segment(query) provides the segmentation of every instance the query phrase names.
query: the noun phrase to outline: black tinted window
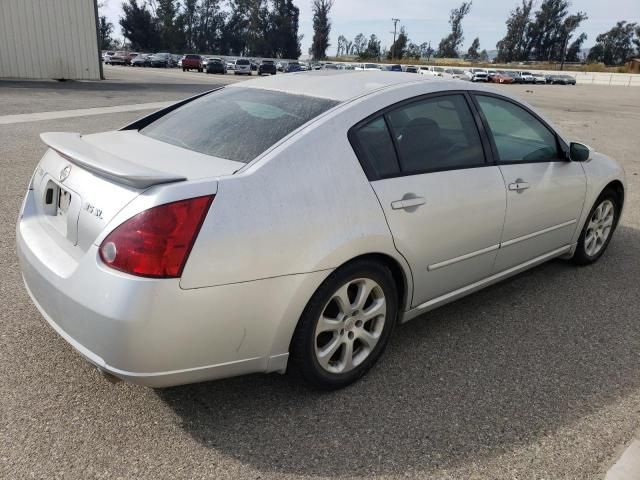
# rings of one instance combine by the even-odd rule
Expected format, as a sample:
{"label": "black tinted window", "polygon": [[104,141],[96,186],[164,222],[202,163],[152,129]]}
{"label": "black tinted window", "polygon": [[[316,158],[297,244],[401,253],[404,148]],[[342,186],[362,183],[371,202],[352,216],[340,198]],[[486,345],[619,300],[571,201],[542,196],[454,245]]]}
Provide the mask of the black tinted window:
{"label": "black tinted window", "polygon": [[448,95],[417,101],[399,108],[387,114],[392,132],[397,144],[401,169],[407,173],[416,173],[433,170],[477,166],[482,165],[485,160],[480,137],[473,116],[463,95]]}
{"label": "black tinted window", "polygon": [[383,178],[399,174],[399,169],[395,152],[392,140],[383,117],[381,116],[358,128],[355,132],[355,138],[357,145],[358,155],[360,159],[368,164],[368,166],[374,170],[378,177]]}
{"label": "black tinted window", "polygon": [[557,159],[558,155],[556,139],[554,134],[543,124],[526,110],[508,101],[493,97],[478,95],[477,99],[489,126],[501,161],[541,161]]}
{"label": "black tinted window", "polygon": [[235,87],[227,87],[193,101],[162,117],[143,129],[141,133],[155,139],[191,150],[218,157],[246,163],[255,158],[294,130],[336,105],[336,101],[312,97],[259,89]]}

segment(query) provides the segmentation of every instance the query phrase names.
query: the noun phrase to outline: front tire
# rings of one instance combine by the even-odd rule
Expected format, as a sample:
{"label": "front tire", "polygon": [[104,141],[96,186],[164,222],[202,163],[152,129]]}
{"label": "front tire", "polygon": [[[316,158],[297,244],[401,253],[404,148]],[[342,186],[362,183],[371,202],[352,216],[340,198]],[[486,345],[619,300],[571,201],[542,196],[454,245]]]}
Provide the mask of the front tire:
{"label": "front tire", "polygon": [[590,212],[577,243],[576,250],[571,262],[580,265],[587,265],[596,262],[604,253],[610,242],[618,222],[621,209],[618,197],[613,190],[605,190],[596,201]]}
{"label": "front tire", "polygon": [[385,349],[396,322],[398,303],[397,289],[390,271],[386,266],[370,260],[357,260],[338,269],[327,278],[310,299],[295,330],[290,349],[289,372],[296,374],[313,387],[326,390],[342,388],[354,382],[366,373],[377,361]]}

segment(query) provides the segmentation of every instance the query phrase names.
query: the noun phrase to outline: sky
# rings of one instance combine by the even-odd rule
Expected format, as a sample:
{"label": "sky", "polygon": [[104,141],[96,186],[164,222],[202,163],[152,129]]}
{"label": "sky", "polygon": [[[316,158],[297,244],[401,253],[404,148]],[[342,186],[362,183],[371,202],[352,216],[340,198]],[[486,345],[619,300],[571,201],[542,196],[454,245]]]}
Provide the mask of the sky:
{"label": "sky", "polygon": [[[393,41],[393,24],[391,18],[400,18],[399,26],[405,26],[410,40],[418,44],[431,41],[432,47],[436,48],[440,40],[449,33],[448,21],[450,10],[459,6],[463,0],[335,0],[330,16],[332,25],[328,55],[335,55],[338,36],[342,34],[350,40],[360,32],[368,36],[374,32],[382,41],[382,47],[390,47]],[[519,4],[521,0],[475,0],[470,12],[463,22],[464,38],[464,50],[466,50],[476,36],[480,39],[481,49],[493,50],[506,31],[505,23],[510,11]],[[577,33],[584,32],[589,36],[583,46],[588,47],[593,45],[598,34],[607,31],[618,21],[623,20],[640,23],[640,0],[574,0],[571,11],[585,11],[589,17],[581,26]],[[313,36],[311,0],[293,0],[300,9],[300,24],[299,33],[303,35],[302,46],[303,55],[307,53]],[[114,24],[116,33],[120,36],[118,21],[121,11],[122,0],[101,0],[105,3],[100,13],[107,16]]]}

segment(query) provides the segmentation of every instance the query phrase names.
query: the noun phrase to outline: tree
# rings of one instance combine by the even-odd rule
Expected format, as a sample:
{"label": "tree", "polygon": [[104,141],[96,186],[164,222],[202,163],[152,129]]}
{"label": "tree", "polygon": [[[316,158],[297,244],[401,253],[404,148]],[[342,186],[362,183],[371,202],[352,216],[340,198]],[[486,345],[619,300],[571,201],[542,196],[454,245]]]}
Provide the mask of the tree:
{"label": "tree", "polygon": [[528,51],[528,43],[527,30],[530,20],[531,12],[533,5],[533,0],[522,0],[522,5],[511,11],[510,15],[506,22],[507,28],[507,32],[504,38],[497,43],[498,52],[497,57],[498,61],[502,62],[521,61],[527,59]]}
{"label": "tree", "polygon": [[628,61],[634,54],[634,40],[635,32],[638,27],[636,23],[628,23],[625,21],[619,21],[612,29],[607,32],[600,34],[596,39],[596,43],[589,52],[588,59],[591,62],[601,62],[607,65],[621,65]]}
{"label": "tree", "polygon": [[223,27],[225,23],[226,15],[221,9],[220,4],[220,0],[201,0],[197,8],[196,51],[203,52],[227,53],[223,51],[222,38]]}
{"label": "tree", "polygon": [[480,52],[479,57],[479,61],[485,63],[490,61],[488,53],[486,49],[484,49]]}
{"label": "tree", "polygon": [[543,61],[562,60],[565,47],[572,34],[587,17],[582,11],[572,15],[568,14],[569,0],[543,0],[539,9],[535,14],[535,19],[529,24],[527,32],[528,36],[528,48],[529,54],[534,60]]}
{"label": "tree", "polygon": [[98,31],[99,37],[99,48],[102,50],[108,50],[112,48],[113,40],[112,35],[114,27],[112,23],[107,20],[106,16],[102,15],[99,18],[99,27]]}
{"label": "tree", "polygon": [[296,59],[301,55],[301,50],[300,45],[302,38],[298,33],[299,25],[299,8],[294,5],[292,0],[273,0],[273,10],[270,14],[269,20],[270,36],[270,43],[272,47],[273,57]]}
{"label": "tree", "polygon": [[159,32],[156,22],[153,17],[146,4],[138,5],[136,0],[130,0],[122,3],[122,15],[119,20],[123,36],[129,41],[132,49],[146,51],[154,51],[159,48],[160,40]]}
{"label": "tree", "polygon": [[640,26],[639,24],[636,28],[635,33],[636,38],[633,41],[637,48],[637,52],[636,54],[639,58],[640,56]]}
{"label": "tree", "polygon": [[395,42],[391,45],[390,50],[388,54],[388,59],[402,59],[406,52],[407,45],[409,41],[406,31],[405,27],[401,26],[399,34]]}
{"label": "tree", "polygon": [[478,50],[480,46],[480,42],[478,37],[476,37],[473,41],[470,47],[467,52],[466,58],[470,60],[475,61],[479,59],[480,58],[480,54]]}
{"label": "tree", "polygon": [[462,25],[462,21],[471,9],[472,3],[470,0],[469,2],[463,2],[459,8],[451,10],[449,22],[451,26],[451,33],[440,41],[437,54],[438,57],[453,58],[458,58],[458,50],[464,39]]}
{"label": "tree", "polygon": [[359,56],[366,50],[368,42],[365,36],[361,33],[359,33],[354,39],[353,41],[352,52],[353,53]]}
{"label": "tree", "polygon": [[329,42],[329,38],[331,27],[331,23],[329,19],[329,13],[333,5],[333,0],[313,0],[312,6],[313,14],[313,24],[314,34],[311,49],[311,53],[314,59],[325,59],[327,50],[330,45]]}
{"label": "tree", "polygon": [[435,50],[431,47],[430,42],[425,42],[420,45],[421,57],[426,57],[429,59],[435,52]]}
{"label": "tree", "polygon": [[418,60],[421,58],[422,54],[421,47],[415,43],[411,42],[407,47],[406,52],[406,57],[408,58],[412,58]]}
{"label": "tree", "polygon": [[160,32],[160,38],[161,48],[170,51],[182,50],[184,43],[183,33],[178,21],[178,17],[179,3],[175,0],[157,0],[156,12],[156,16]]}
{"label": "tree", "polygon": [[580,54],[581,49],[584,42],[587,38],[586,33],[581,33],[569,46],[566,53],[566,58],[565,58],[567,62],[577,62],[581,61]]}
{"label": "tree", "polygon": [[269,43],[270,36],[272,38],[269,22],[269,12],[266,0],[249,0],[249,6],[247,20],[248,20],[246,32],[246,54],[253,56],[275,56]]}
{"label": "tree", "polygon": [[184,45],[186,49],[192,51],[196,49],[197,39],[198,17],[198,6],[199,0],[184,0],[184,4],[182,12],[178,15],[177,24],[182,28],[182,36],[184,40]]}
{"label": "tree", "polygon": [[372,34],[369,39],[367,43],[366,49],[361,52],[359,56],[364,59],[379,59],[381,56],[381,42],[374,33]]}
{"label": "tree", "polygon": [[227,54],[244,55],[246,51],[246,43],[247,33],[249,26],[248,12],[250,8],[250,0],[229,0],[229,11],[228,20],[224,25],[222,31],[222,53]]}
{"label": "tree", "polygon": [[337,43],[336,57],[339,57],[343,55],[348,55],[348,53],[346,50],[347,39],[344,35],[340,35],[337,40],[338,44]]}

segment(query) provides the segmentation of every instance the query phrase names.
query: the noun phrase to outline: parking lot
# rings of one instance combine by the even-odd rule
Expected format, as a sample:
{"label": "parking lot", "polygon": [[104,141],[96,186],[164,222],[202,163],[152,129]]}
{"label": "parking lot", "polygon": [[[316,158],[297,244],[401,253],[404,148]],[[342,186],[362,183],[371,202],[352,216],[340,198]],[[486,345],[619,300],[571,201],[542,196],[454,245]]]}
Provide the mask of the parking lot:
{"label": "parking lot", "polygon": [[[640,136],[640,88],[588,85],[496,86],[520,96],[552,119],[567,136],[619,159],[626,169],[628,184],[624,215],[608,251],[597,264],[579,269],[562,261],[553,261],[398,327],[382,361],[363,380],[344,390],[327,394],[311,391],[280,375],[258,375],[160,390],[106,381],[51,329],[36,310],[23,287],[15,251],[15,222],[27,183],[45,148],[38,136],[43,131],[95,132],[117,128],[151,111],[144,104],[177,100],[243,78],[171,70],[105,67],[105,82],[0,82],[0,338],[0,478],[213,478],[220,479],[375,478],[582,479],[601,478],[640,430]],[[64,118],[7,116],[80,110]],[[127,106],[129,110],[86,113],[86,109]]]}

